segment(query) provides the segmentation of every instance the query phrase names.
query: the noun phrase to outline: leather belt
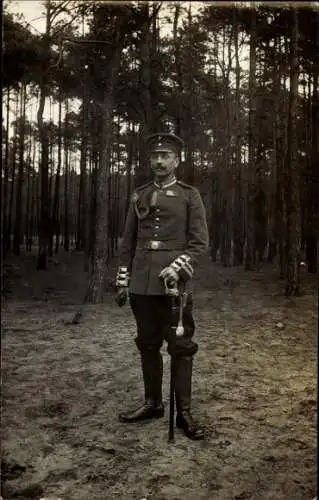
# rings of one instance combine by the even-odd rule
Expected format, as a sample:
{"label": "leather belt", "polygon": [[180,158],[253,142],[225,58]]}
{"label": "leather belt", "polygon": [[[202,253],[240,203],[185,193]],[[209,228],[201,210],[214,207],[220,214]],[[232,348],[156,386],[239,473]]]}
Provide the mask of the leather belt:
{"label": "leather belt", "polygon": [[140,249],[155,250],[184,250],[186,246],[185,244],[179,243],[173,243],[156,240],[147,240],[149,241],[142,242],[138,242],[137,247],[137,249],[142,250]]}

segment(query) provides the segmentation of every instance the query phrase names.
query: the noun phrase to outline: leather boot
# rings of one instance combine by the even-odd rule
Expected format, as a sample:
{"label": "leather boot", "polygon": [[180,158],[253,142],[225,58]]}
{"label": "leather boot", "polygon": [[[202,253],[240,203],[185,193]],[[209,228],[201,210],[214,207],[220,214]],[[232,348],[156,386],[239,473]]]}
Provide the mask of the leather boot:
{"label": "leather boot", "polygon": [[192,370],[193,361],[192,357],[176,358],[176,375],[175,388],[177,412],[176,422],[176,426],[184,430],[184,434],[191,439],[196,440],[204,439],[204,432],[192,417],[190,412],[191,402],[191,392]]}
{"label": "leather boot", "polygon": [[141,359],[145,393],[145,403],[134,410],[119,414],[119,418],[121,422],[137,422],[143,420],[163,417],[164,413],[164,407],[162,401],[162,386],[163,366],[163,362],[161,353],[156,351],[155,353],[146,351],[141,353]]}

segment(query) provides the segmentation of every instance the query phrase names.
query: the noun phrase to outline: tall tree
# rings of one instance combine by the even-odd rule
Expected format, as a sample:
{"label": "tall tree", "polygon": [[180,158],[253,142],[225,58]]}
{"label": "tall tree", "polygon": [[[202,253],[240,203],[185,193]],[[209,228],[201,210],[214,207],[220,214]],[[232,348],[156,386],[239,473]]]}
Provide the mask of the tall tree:
{"label": "tall tree", "polygon": [[241,97],[240,93],[241,69],[239,55],[239,26],[237,10],[233,7],[234,39],[235,63],[236,84],[235,95],[234,131],[235,135],[234,162],[234,197],[233,228],[234,250],[234,265],[242,265],[244,260],[244,245],[245,241],[244,214],[243,182],[242,175],[241,148],[242,143],[241,122]]}
{"label": "tall tree", "polygon": [[[108,192],[108,181],[110,173],[112,130],[115,90],[121,61],[121,55],[126,39],[127,33],[132,23],[130,17],[133,13],[131,7],[125,6],[120,7],[104,5],[96,6],[95,15],[95,27],[103,44],[102,54],[107,62],[104,67],[100,69],[100,77],[103,82],[103,91],[100,104],[103,110],[103,118],[101,126],[99,157],[99,162],[96,174],[96,214],[94,248],[89,286],[84,300],[95,303],[102,302],[109,256],[108,251],[109,223],[107,206],[109,197]],[[110,26],[109,30],[105,31],[106,25]]]}
{"label": "tall tree", "polygon": [[4,171],[3,187],[2,210],[2,246],[3,256],[5,259],[7,248],[7,226],[9,211],[8,201],[9,187],[9,137],[10,115],[10,102],[11,94],[9,86],[7,90],[6,107],[6,126],[4,131],[5,141],[5,153],[3,165]]}
{"label": "tall tree", "polygon": [[46,0],[45,4],[46,14],[46,26],[44,35],[42,41],[43,55],[40,80],[40,89],[39,106],[37,114],[37,121],[39,133],[39,137],[41,146],[40,161],[41,191],[41,208],[39,226],[39,249],[37,263],[36,270],[45,269],[47,264],[47,256],[49,241],[50,216],[49,197],[49,158],[47,130],[45,126],[43,116],[46,98],[48,94],[48,90],[49,76],[48,69],[51,63],[50,45],[50,41],[52,22],[52,4],[51,0]]}
{"label": "tall tree", "polygon": [[69,189],[70,185],[69,181],[70,163],[70,139],[69,116],[69,99],[66,95],[65,104],[65,111],[64,134],[64,227],[63,231],[64,235],[64,250],[68,252],[70,248],[69,219],[69,196],[70,194]]}
{"label": "tall tree", "polygon": [[287,191],[286,195],[287,203],[287,260],[286,295],[297,294],[300,286],[300,247],[301,243],[300,198],[299,187],[300,177],[298,159],[297,114],[298,78],[299,74],[298,53],[298,8],[292,7],[292,17],[290,41],[290,84],[289,105],[288,128],[288,145],[286,161],[287,183]]}
{"label": "tall tree", "polygon": [[18,173],[16,195],[15,223],[14,229],[13,252],[18,256],[20,252],[20,246],[22,234],[22,195],[24,176],[24,165],[25,143],[25,125],[26,103],[26,86],[24,82],[21,84],[20,95],[20,102],[19,131],[19,152]]}
{"label": "tall tree", "polygon": [[306,176],[306,192],[307,196],[306,221],[306,255],[309,273],[317,273],[317,262],[318,258],[317,254],[319,227],[319,203],[318,199],[319,185],[319,130],[318,126],[319,120],[319,92],[318,85],[319,63],[319,13],[316,12],[314,18],[314,36],[313,40],[315,45],[314,60],[312,70],[312,81],[313,85],[312,96],[309,91],[309,99],[311,102],[311,112],[310,116],[311,130],[311,145],[309,159],[307,163]]}
{"label": "tall tree", "polygon": [[256,30],[257,26],[256,19],[257,18],[255,5],[253,5],[251,9],[250,42],[250,51],[249,59],[250,63],[249,68],[249,108],[248,131],[248,175],[247,198],[247,239],[245,265],[245,270],[252,270],[255,250],[254,245],[255,241],[254,208],[255,169],[256,153],[256,69],[256,60],[257,38],[257,34]]}
{"label": "tall tree", "polygon": [[140,94],[139,92],[141,108],[140,106],[141,115],[140,118],[139,141],[139,165],[136,174],[136,184],[139,185],[145,183],[149,176],[147,167],[148,163],[148,155],[146,141],[147,136],[154,131],[154,125],[153,108],[151,98],[151,40],[152,42],[150,4],[146,0],[141,7],[141,16],[143,16],[144,20],[143,26],[141,32],[141,39],[139,44],[140,50]]}
{"label": "tall tree", "polygon": [[59,248],[60,230],[60,209],[59,205],[60,193],[61,169],[62,163],[62,94],[60,89],[60,92],[58,106],[58,135],[57,168],[55,178],[54,192],[53,199],[53,211],[52,209],[53,224],[55,236],[55,253],[57,253]]}

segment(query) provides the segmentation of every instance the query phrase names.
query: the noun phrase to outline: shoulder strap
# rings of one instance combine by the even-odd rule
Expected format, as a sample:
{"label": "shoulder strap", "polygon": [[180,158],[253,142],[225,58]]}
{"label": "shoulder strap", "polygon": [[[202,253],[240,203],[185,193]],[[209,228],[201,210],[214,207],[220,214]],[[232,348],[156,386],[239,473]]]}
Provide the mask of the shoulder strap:
{"label": "shoulder strap", "polygon": [[194,187],[182,181],[178,180],[176,182],[183,187],[190,189],[194,189],[192,188]]}

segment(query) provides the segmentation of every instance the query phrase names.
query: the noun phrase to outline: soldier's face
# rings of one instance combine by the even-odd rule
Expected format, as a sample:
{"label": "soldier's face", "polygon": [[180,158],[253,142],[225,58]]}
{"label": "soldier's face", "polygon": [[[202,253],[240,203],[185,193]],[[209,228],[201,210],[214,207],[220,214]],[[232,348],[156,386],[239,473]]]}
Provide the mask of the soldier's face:
{"label": "soldier's face", "polygon": [[178,156],[175,151],[167,150],[157,150],[155,151],[151,151],[150,158],[151,168],[156,178],[162,179],[168,177],[174,173],[178,165],[179,161]]}

